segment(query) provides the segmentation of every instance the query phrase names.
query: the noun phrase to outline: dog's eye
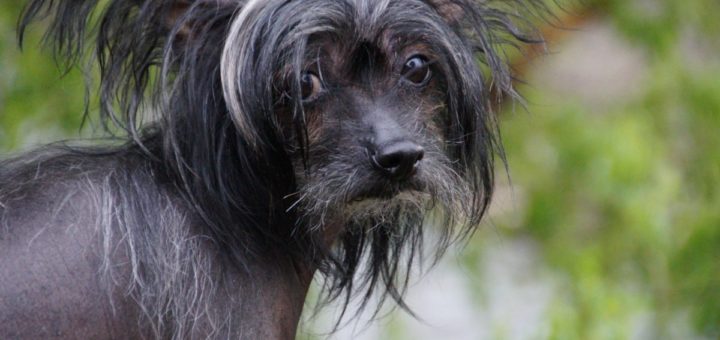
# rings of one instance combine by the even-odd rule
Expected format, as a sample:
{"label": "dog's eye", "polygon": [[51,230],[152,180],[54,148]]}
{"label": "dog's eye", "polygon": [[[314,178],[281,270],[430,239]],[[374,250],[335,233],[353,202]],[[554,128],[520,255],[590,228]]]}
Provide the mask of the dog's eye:
{"label": "dog's eye", "polygon": [[413,84],[418,86],[425,85],[431,77],[431,72],[427,58],[423,56],[419,55],[415,55],[406,61],[401,72],[403,78]]}
{"label": "dog's eye", "polygon": [[311,72],[306,72],[301,75],[300,81],[300,89],[301,99],[304,101],[312,100],[320,94],[322,84],[318,76]]}

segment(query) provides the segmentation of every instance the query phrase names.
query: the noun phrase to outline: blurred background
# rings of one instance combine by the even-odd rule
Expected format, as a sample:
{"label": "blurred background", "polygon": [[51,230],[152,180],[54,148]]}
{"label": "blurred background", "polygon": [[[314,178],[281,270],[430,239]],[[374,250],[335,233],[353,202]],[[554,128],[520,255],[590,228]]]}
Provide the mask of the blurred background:
{"label": "blurred background", "polygon": [[[526,99],[525,106],[510,103],[500,111],[510,176],[500,167],[498,191],[488,220],[463,249],[456,249],[411,287],[407,299],[419,318],[392,309],[372,324],[358,317],[329,338],[346,339],[720,339],[720,18],[720,0],[601,0],[569,5],[553,21],[556,25],[541,24],[548,42],[548,55],[519,54],[511,61],[526,82],[517,86]],[[78,70],[62,75],[48,52],[39,50],[39,28],[33,30],[23,53],[17,48],[15,26],[22,1],[0,3],[0,151],[4,155],[58,139],[94,134],[80,129],[84,99],[83,76]],[[323,339],[332,325],[332,308],[304,322],[300,338]]]}

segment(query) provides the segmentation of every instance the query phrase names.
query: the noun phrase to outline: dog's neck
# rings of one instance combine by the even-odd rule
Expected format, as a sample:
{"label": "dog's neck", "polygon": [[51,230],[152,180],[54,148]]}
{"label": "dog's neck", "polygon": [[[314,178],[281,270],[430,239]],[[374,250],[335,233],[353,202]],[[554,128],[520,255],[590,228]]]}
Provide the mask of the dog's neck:
{"label": "dog's neck", "polygon": [[[249,338],[280,339],[295,339],[306,296],[315,271],[307,264],[288,257],[274,259],[275,266],[268,266],[268,263],[261,261],[249,268],[252,273],[252,282],[247,293],[242,294],[242,304],[251,308],[241,313],[244,332],[249,332],[253,335]],[[266,306],[260,310],[251,306]]]}
{"label": "dog's neck", "polygon": [[[271,332],[272,334],[258,333],[259,338],[276,339],[295,339],[302,312],[310,286],[315,274],[318,270],[318,265],[307,256],[302,256],[290,251],[277,249],[269,253],[275,266],[269,266],[267,261],[258,261],[258,265],[249,269],[253,274],[258,273],[259,280],[255,280],[254,286],[256,290],[253,298],[259,299],[259,305],[268,306],[267,313],[254,314],[250,319],[242,320],[253,329],[257,326],[263,332]],[[329,251],[342,232],[344,227],[338,223],[324,226],[318,237],[322,245],[314,245]]]}

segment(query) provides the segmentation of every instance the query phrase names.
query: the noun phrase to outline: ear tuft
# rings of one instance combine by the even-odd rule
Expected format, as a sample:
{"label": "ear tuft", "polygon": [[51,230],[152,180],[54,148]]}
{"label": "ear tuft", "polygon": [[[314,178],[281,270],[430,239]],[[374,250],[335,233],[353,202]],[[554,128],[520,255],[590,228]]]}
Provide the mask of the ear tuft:
{"label": "ear tuft", "polygon": [[464,11],[461,5],[459,5],[456,1],[448,0],[429,0],[429,2],[435,9],[449,24],[453,25],[457,23],[462,19]]}
{"label": "ear tuft", "polygon": [[[165,23],[166,27],[170,30],[176,30],[178,36],[186,38],[189,36],[191,29],[187,21],[180,23],[184,15],[186,15],[190,7],[190,4],[184,1],[177,1],[172,4],[169,9],[165,18]],[[180,25],[180,28],[175,26]]]}

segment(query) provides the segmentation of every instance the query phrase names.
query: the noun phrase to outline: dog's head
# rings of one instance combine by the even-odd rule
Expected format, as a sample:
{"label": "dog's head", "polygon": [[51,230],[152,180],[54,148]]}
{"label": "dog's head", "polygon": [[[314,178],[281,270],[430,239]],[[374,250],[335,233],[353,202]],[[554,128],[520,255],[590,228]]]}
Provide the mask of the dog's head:
{"label": "dog's head", "polygon": [[253,146],[267,143],[266,136],[256,136],[257,97],[268,98],[266,112],[293,167],[297,189],[286,198],[300,215],[302,228],[333,235],[354,234],[362,230],[389,228],[395,233],[411,214],[413,229],[418,229],[417,219],[433,207],[441,208],[450,215],[478,220],[489,198],[492,180],[492,156],[497,147],[493,121],[488,111],[485,90],[474,52],[431,2],[413,1],[330,1],[264,2],[249,2],[233,23],[223,54],[222,70],[224,94],[237,126]]}
{"label": "dog's head", "polygon": [[[402,289],[395,286],[399,262],[420,248],[424,223],[437,230],[441,241],[434,248],[440,253],[454,237],[467,235],[478,223],[487,208],[493,189],[493,156],[502,152],[490,106],[489,82],[494,82],[503,92],[511,92],[509,72],[494,48],[509,34],[518,34],[510,18],[488,2],[437,0],[312,0],[304,1],[249,1],[231,24],[222,57],[223,93],[237,126],[253,146],[267,142],[254,125],[258,112],[265,112],[272,123],[293,166],[297,188],[286,196],[288,209],[298,212],[300,233],[317,233],[316,245],[334,245],[323,257],[337,267],[335,287],[347,287],[362,260],[367,260],[370,270],[363,283],[371,286],[379,280],[396,298]],[[263,110],[257,110],[258,98],[267,98]],[[491,71],[484,74],[481,69],[483,64]]]}
{"label": "dog's head", "polygon": [[[252,237],[281,244],[290,240],[328,275],[331,296],[365,286],[366,299],[378,285],[400,302],[405,281],[401,261],[409,263],[422,244],[423,225],[428,224],[440,235],[436,250],[440,254],[451,240],[470,233],[486,211],[493,189],[493,156],[502,153],[490,102],[505,94],[513,94],[510,71],[498,51],[506,42],[533,42],[524,27],[532,13],[542,9],[541,1],[421,0],[200,0],[150,1],[112,0],[101,21],[98,35],[103,113],[117,122],[143,145],[159,135],[162,140],[159,153],[219,240],[232,251]],[[58,51],[73,60],[81,50],[86,24],[65,25],[70,18],[87,16],[95,6],[94,2],[36,0],[28,7],[24,23],[50,9],[58,12],[54,25]],[[151,97],[159,118],[153,122],[154,129],[144,135],[138,112]],[[364,260],[367,266],[358,283],[356,273]],[[275,225],[280,214],[292,225]]]}

